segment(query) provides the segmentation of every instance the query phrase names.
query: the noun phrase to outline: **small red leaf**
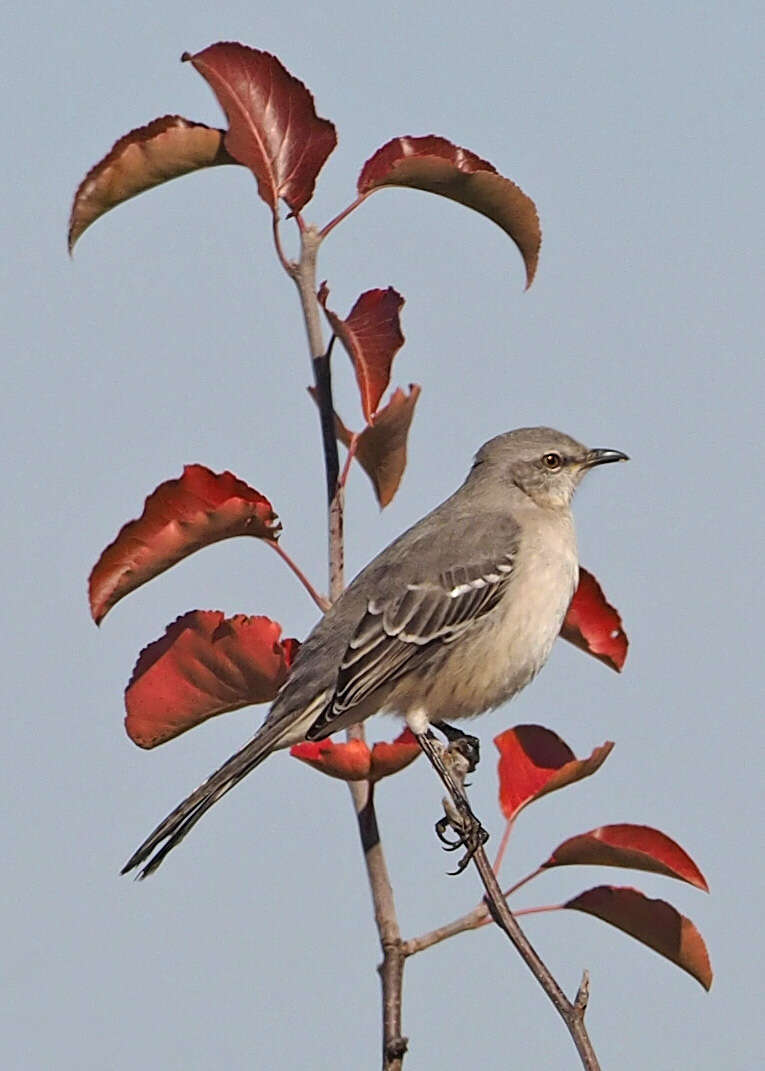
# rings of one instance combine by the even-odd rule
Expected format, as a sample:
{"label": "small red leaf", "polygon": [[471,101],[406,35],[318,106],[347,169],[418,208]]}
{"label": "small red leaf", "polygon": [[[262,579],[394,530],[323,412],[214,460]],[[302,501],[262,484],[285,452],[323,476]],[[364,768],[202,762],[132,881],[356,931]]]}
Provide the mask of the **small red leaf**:
{"label": "small red leaf", "polygon": [[392,742],[378,742],[370,749],[364,740],[355,739],[345,742],[338,742],[328,739],[317,742],[309,741],[296,744],[289,750],[291,755],[318,770],[332,777],[347,781],[371,780],[375,782],[400,771],[416,759],[422,750],[410,730],[406,729]]}
{"label": "small red leaf", "polygon": [[276,216],[279,197],[284,199],[293,212],[299,212],[312,197],[317,176],[337,142],[335,127],[330,121],[317,117],[312,96],[303,83],[289,73],[275,56],[234,42],[216,43],[193,56],[185,52],[181,59],[190,62],[209,84],[228,118],[229,128],[225,136],[225,145],[232,157],[252,171],[257,181],[259,194]]}
{"label": "small red leaf", "polygon": [[89,578],[89,594],[92,617],[98,624],[119,599],[202,547],[227,538],[246,535],[273,541],[278,538],[280,526],[269,500],[228,471],[218,474],[201,465],[185,466],[182,477],[161,483],[146,500],[141,517],[124,525],[116,538],[102,553]]}
{"label": "small red leaf", "polygon": [[98,218],[112,208],[137,195],[160,184],[202,168],[224,164],[237,164],[223,146],[224,131],[193,122],[178,116],[164,116],[130,132],[116,142],[108,154],[90,170],[76,191],[71,212],[68,236],[68,246],[70,254],[82,233]]}
{"label": "small red leaf", "polygon": [[131,739],[142,748],[151,748],[180,734],[213,716],[249,705],[272,700],[287,676],[297,641],[289,639],[280,642],[281,626],[269,618],[238,615],[226,620],[221,611],[190,611],[168,626],[164,636],[150,644],[141,652],[125,692],[126,730]]}
{"label": "small red leaf", "polygon": [[409,136],[394,138],[379,149],[364,165],[357,183],[358,193],[364,196],[383,186],[411,187],[440,195],[458,202],[484,215],[502,228],[516,244],[523,258],[526,269],[527,288],[531,285],[536,271],[541,243],[541,231],[534,202],[515,184],[497,173],[492,165],[468,150],[459,147],[441,137],[431,135],[422,137]]}
{"label": "small red leaf", "polygon": [[498,769],[500,806],[506,819],[510,821],[529,803],[548,793],[571,784],[596,772],[615,745],[610,741],[597,748],[585,759],[576,759],[572,751],[556,733],[537,725],[520,725],[505,731],[493,739],[500,754]]}
{"label": "small red leaf", "polygon": [[707,991],[711,986],[713,975],[706,946],[694,924],[667,902],[657,899],[650,899],[637,890],[625,887],[599,886],[585,892],[565,903],[563,907],[588,913],[607,922],[648,946],[692,975]]}
{"label": "small red leaf", "polygon": [[310,741],[294,744],[290,750],[291,755],[318,770],[332,777],[347,781],[368,780],[371,768],[371,753],[367,744],[362,740],[354,739],[346,742],[336,743],[329,739],[316,742]]}
{"label": "small red leaf", "polygon": [[565,865],[593,865],[627,867],[661,874],[687,882],[707,892],[707,883],[695,863],[676,842],[658,830],[646,826],[623,823],[607,825],[570,838],[560,844],[542,866],[548,868]]}
{"label": "small red leaf", "polygon": [[595,577],[585,569],[580,568],[578,586],[568,610],[560,633],[561,637],[589,653],[617,671],[621,671],[627,656],[628,640],[619,614],[607,601]]}
{"label": "small red leaf", "polygon": [[378,742],[373,745],[371,756],[370,780],[377,781],[400,771],[410,764],[420,755],[422,750],[413,733],[407,728],[392,742]]}
{"label": "small red leaf", "polygon": [[[388,505],[396,493],[406,467],[408,434],[421,388],[415,384],[409,384],[409,395],[397,387],[386,406],[377,413],[374,424],[368,425],[358,436],[355,456],[371,480],[381,509]],[[354,435],[335,412],[335,428],[337,438],[347,449]],[[309,393],[316,403],[316,392],[314,387],[308,387]]]}
{"label": "small red leaf", "polygon": [[343,320],[325,306],[329,291],[324,282],[319,291],[318,298],[324,309],[333,332],[339,337],[351,358],[360,392],[364,417],[369,425],[373,422],[380,400],[388,386],[393,359],[405,341],[400,326],[399,312],[405,300],[393,287],[366,291],[357,300],[347,318]]}

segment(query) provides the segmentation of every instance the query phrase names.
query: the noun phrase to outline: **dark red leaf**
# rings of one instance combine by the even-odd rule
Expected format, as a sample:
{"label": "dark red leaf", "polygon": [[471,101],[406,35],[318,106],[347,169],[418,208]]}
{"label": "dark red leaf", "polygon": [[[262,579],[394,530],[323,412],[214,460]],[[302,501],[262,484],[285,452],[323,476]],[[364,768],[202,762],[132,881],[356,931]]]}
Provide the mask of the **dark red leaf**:
{"label": "dark red leaf", "polygon": [[92,617],[98,624],[119,599],[202,547],[227,538],[246,535],[273,541],[278,539],[280,526],[269,500],[228,471],[218,474],[201,465],[185,466],[182,477],[161,483],[146,500],[141,517],[126,524],[119,532],[114,542],[103,551],[89,578],[89,594]]}
{"label": "dark red leaf", "polygon": [[368,424],[372,423],[382,396],[389,385],[391,367],[395,355],[405,342],[400,326],[399,312],[404,303],[403,297],[392,287],[366,291],[357,300],[347,318],[343,320],[325,306],[329,291],[323,282],[318,295],[334,334],[340,338],[352,361],[360,392],[364,417]]}
{"label": "dark red leaf", "polygon": [[506,819],[510,821],[529,803],[548,793],[571,784],[596,772],[608,756],[614,745],[610,741],[597,748],[585,759],[576,759],[572,751],[556,733],[537,725],[520,725],[505,731],[493,739],[500,754],[498,769],[500,806]]}
{"label": "dark red leaf", "polygon": [[355,739],[345,742],[336,742],[330,739],[317,742],[309,741],[296,744],[290,750],[290,754],[327,775],[346,781],[372,780],[377,781],[400,771],[416,759],[422,751],[414,736],[407,728],[392,742],[378,742],[370,749],[365,741]]}
{"label": "dark red leaf", "polygon": [[142,650],[125,693],[126,729],[131,739],[142,748],[151,748],[184,732],[210,717],[249,705],[272,700],[287,676],[297,641],[291,639],[280,641],[281,626],[269,618],[238,615],[226,620],[221,611],[191,611],[166,628],[165,635]]}
{"label": "dark red leaf", "polygon": [[422,137],[405,136],[393,139],[380,148],[364,165],[357,183],[358,193],[364,196],[383,186],[410,187],[437,194],[458,202],[486,216],[503,229],[516,244],[523,258],[526,269],[527,288],[531,285],[536,271],[541,243],[541,230],[534,202],[510,180],[498,174],[492,165],[468,150],[459,147],[441,137],[431,135]]}
{"label": "dark red leaf", "polygon": [[607,601],[595,577],[585,569],[579,568],[579,583],[561,628],[561,637],[589,653],[617,671],[621,671],[627,656],[628,640],[619,614]]}
{"label": "dark red leaf", "polygon": [[713,975],[706,947],[702,937],[691,920],[681,914],[671,904],[658,899],[650,899],[637,890],[625,887],[599,886],[585,892],[565,903],[563,907],[585,912],[611,924],[654,950],[692,975],[707,991],[711,986]]}
{"label": "dark red leaf", "polygon": [[578,864],[625,867],[658,873],[685,881],[707,892],[707,883],[695,863],[676,842],[661,832],[650,827],[623,823],[607,825],[570,838],[560,844],[542,866],[546,868]]}
{"label": "dark red leaf", "polygon": [[94,221],[110,209],[139,194],[160,184],[202,168],[224,164],[236,164],[223,145],[224,131],[193,122],[178,116],[164,116],[130,132],[116,142],[108,154],[90,170],[77,189],[72,206],[68,236],[68,247],[71,254],[77,240]]}
{"label": "dark red leaf", "polygon": [[[407,439],[416,404],[422,389],[418,385],[410,384],[408,395],[399,388],[395,390],[387,405],[377,413],[374,424],[368,426],[358,435],[356,458],[371,479],[381,509],[389,504],[399,487],[407,463]],[[337,438],[347,449],[354,435],[335,412],[335,428]],[[309,393],[316,402],[315,388],[308,387]]]}
{"label": "dark red leaf", "polygon": [[[420,385],[410,384],[408,395],[400,388],[396,389],[388,402],[377,414],[373,425],[368,425],[360,434],[356,450],[356,458],[371,479],[381,509],[389,504],[397,491],[406,468],[408,435],[416,404],[421,392]],[[350,442],[350,433],[338,419],[338,437],[347,447]]]}
{"label": "dark red leaf", "polygon": [[210,85],[228,119],[229,129],[225,136],[226,148],[234,159],[251,169],[257,181],[259,194],[276,216],[279,197],[283,198],[293,212],[299,212],[312,197],[317,175],[337,142],[335,127],[330,121],[317,117],[312,96],[304,84],[290,74],[275,56],[237,43],[216,43],[193,56],[185,52],[182,59],[191,63]]}

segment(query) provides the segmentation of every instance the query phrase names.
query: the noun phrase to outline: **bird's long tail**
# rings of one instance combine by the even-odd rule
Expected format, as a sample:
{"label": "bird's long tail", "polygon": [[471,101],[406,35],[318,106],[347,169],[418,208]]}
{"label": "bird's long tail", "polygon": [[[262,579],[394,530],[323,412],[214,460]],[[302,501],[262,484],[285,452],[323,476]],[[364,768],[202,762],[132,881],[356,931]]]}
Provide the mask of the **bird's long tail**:
{"label": "bird's long tail", "polygon": [[279,723],[264,726],[252,740],[232,756],[201,785],[184,800],[162,821],[133,854],[120,872],[125,874],[145,863],[138,875],[141,880],[155,871],[167,855],[186,835],[208,809],[263,761],[281,742],[285,734],[285,725]]}

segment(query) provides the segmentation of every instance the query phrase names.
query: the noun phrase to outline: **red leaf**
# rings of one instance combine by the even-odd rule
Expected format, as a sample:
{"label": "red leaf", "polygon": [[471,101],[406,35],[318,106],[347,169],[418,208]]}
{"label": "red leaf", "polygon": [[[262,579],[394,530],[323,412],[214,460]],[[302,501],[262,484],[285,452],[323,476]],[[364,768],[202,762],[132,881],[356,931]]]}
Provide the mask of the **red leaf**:
{"label": "red leaf", "polygon": [[392,742],[378,742],[373,745],[371,759],[370,780],[377,781],[396,773],[412,763],[421,753],[421,749],[414,734],[407,728]]}
{"label": "red leaf", "polygon": [[119,599],[202,547],[230,537],[246,535],[273,541],[278,538],[280,526],[269,500],[227,471],[217,474],[202,465],[185,466],[182,477],[161,483],[146,500],[141,517],[126,524],[119,532],[114,542],[103,551],[89,578],[89,594],[92,617],[98,624]]}
{"label": "red leaf", "polygon": [[164,636],[150,644],[141,652],[125,692],[126,730],[131,739],[142,748],[151,748],[184,732],[210,717],[249,705],[272,700],[286,678],[296,647],[296,640],[280,640],[281,626],[269,618],[238,615],[226,620],[221,611],[190,611],[168,626]]}
{"label": "red leaf", "polygon": [[693,923],[665,901],[650,899],[637,890],[625,887],[599,886],[585,892],[565,903],[563,907],[585,912],[611,924],[654,950],[692,975],[708,990],[711,986],[713,975],[706,947],[703,939]]}
{"label": "red leaf", "polygon": [[676,842],[661,832],[650,827],[623,823],[607,825],[570,838],[560,844],[542,866],[547,869],[557,866],[578,864],[625,867],[658,873],[685,881],[707,892],[707,883],[695,863]]}
{"label": "red leaf", "polygon": [[571,784],[596,772],[615,745],[610,741],[597,748],[585,759],[576,759],[572,751],[556,733],[537,725],[520,725],[505,731],[493,739],[500,754],[498,769],[500,806],[506,819],[510,821],[529,803],[548,793]]}
{"label": "red leaf", "polygon": [[326,307],[326,302],[329,292],[324,282],[319,291],[318,298],[324,309],[333,332],[340,338],[352,361],[360,392],[364,417],[368,424],[372,423],[381,398],[389,384],[391,367],[395,355],[405,342],[400,326],[399,311],[404,303],[403,297],[391,287],[366,291],[357,300],[347,318],[343,320]]}
{"label": "red leaf", "polygon": [[182,60],[189,61],[210,85],[228,119],[229,129],[225,136],[225,145],[232,157],[252,170],[257,181],[259,194],[276,216],[279,197],[284,199],[293,212],[299,212],[312,197],[317,176],[337,142],[335,127],[330,121],[317,117],[312,96],[304,84],[289,73],[275,56],[237,43],[216,43],[193,56],[184,52]]}
{"label": "red leaf", "polygon": [[617,671],[621,671],[627,656],[628,640],[619,614],[607,601],[595,577],[585,569],[579,568],[579,583],[561,628],[561,637],[589,653]]}
{"label": "red leaf", "polygon": [[130,132],[116,142],[108,154],[90,170],[76,191],[71,212],[68,236],[68,246],[70,254],[82,233],[98,218],[110,209],[143,192],[165,182],[205,167],[236,163],[223,146],[223,131],[176,116],[164,116]]}
{"label": "red leaf", "polygon": [[318,742],[308,741],[293,745],[290,750],[290,754],[321,772],[333,777],[347,781],[367,780],[370,774],[371,764],[371,752],[366,742],[356,739],[340,743],[327,739]]}
{"label": "red leaf", "polygon": [[406,136],[393,139],[380,148],[364,165],[357,183],[358,193],[364,196],[383,186],[411,187],[443,196],[458,202],[484,215],[502,228],[517,245],[526,266],[527,288],[531,285],[536,271],[541,243],[541,231],[534,202],[515,184],[497,173],[492,165],[468,150],[459,147],[441,137],[432,135],[421,137]]}
{"label": "red leaf", "polygon": [[355,739],[345,742],[338,742],[328,739],[317,742],[309,741],[296,744],[290,750],[291,755],[327,775],[346,781],[370,780],[375,782],[400,771],[416,759],[422,750],[410,730],[406,729],[392,742],[379,742],[374,744],[371,750],[365,741]]}

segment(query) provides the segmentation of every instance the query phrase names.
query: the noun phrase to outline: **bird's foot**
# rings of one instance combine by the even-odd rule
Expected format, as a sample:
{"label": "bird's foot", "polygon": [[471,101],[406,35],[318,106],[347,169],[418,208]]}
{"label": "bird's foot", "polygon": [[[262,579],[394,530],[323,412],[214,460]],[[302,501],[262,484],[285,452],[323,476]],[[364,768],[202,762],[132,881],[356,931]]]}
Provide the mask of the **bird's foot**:
{"label": "bird's foot", "polygon": [[[489,835],[468,806],[464,816],[451,800],[444,799],[445,815],[435,823],[435,831],[446,851],[454,851],[461,848],[465,849],[464,853],[457,864],[456,870],[448,873],[455,875],[461,873],[468,865],[478,849],[488,841]],[[453,839],[447,835],[448,829],[457,835]]]}
{"label": "bird's foot", "polygon": [[[438,838],[446,852],[464,848],[465,852],[452,874],[461,874],[478,849],[489,840],[489,836],[472,810],[465,794],[465,775],[475,768],[478,740],[448,726],[454,735],[447,747],[441,751],[441,760],[447,775],[446,782],[450,795],[444,797],[444,817],[438,819],[435,827]],[[449,829],[455,836],[448,835]]]}
{"label": "bird's foot", "polygon": [[[474,751],[470,744],[471,738],[456,731],[456,739],[446,747],[431,737],[421,744],[426,751],[449,793],[443,800],[445,814],[435,825],[436,833],[445,850],[452,852],[464,847],[465,851],[452,874],[459,874],[466,868],[476,851],[487,842],[489,835],[472,811],[464,789],[466,774],[473,769]],[[448,835],[447,830],[453,831],[454,837]]]}
{"label": "bird's foot", "polygon": [[432,723],[446,738],[449,742],[447,748],[449,752],[457,752],[463,755],[468,761],[468,772],[473,772],[478,766],[480,759],[480,740],[475,736],[466,733],[443,721]]}

